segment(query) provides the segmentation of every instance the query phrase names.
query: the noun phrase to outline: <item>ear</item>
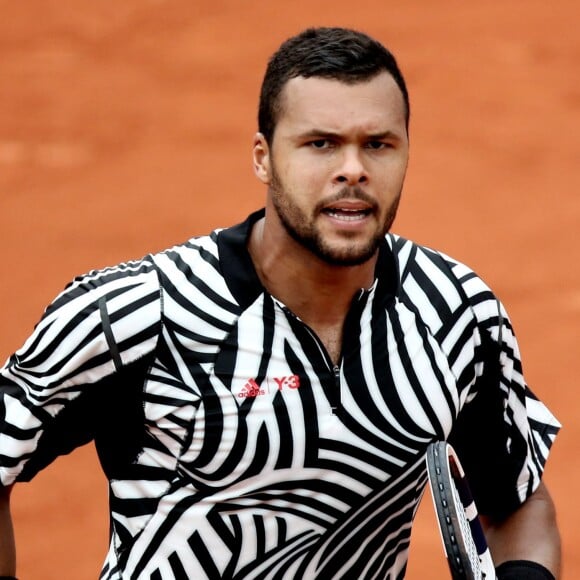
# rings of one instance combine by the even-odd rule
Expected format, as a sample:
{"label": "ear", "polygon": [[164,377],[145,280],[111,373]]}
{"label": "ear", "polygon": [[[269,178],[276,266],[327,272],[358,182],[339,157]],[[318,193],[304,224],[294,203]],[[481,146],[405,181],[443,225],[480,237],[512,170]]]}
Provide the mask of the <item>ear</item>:
{"label": "ear", "polygon": [[270,183],[271,175],[270,150],[267,142],[263,134],[259,133],[256,133],[253,144],[253,161],[254,171],[259,180],[263,183],[267,185]]}

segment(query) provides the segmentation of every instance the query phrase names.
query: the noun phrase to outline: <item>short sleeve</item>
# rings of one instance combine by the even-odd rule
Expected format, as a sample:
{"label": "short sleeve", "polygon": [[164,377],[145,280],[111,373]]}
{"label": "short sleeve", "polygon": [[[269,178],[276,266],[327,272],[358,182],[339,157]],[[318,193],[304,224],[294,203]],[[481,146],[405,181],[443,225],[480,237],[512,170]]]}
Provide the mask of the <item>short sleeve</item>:
{"label": "short sleeve", "polygon": [[513,511],[533,493],[540,483],[550,449],[560,428],[560,424],[545,405],[537,398],[525,381],[518,344],[508,315],[504,307],[487,286],[475,274],[463,277],[463,285],[471,302],[477,325],[479,342],[476,348],[476,377],[470,396],[460,412],[449,440],[456,450],[464,467],[480,512],[496,518],[502,518]]}
{"label": "short sleeve", "polygon": [[[154,350],[159,330],[160,313],[158,276],[150,262],[143,260],[89,273],[75,279],[50,305],[24,345],[10,357],[0,371],[0,483],[5,486],[17,481],[30,479],[38,469],[50,463],[55,457],[89,441],[94,435],[94,409],[90,402],[105,379],[128,368]],[[43,445],[48,433],[58,433],[67,438],[56,445]]]}

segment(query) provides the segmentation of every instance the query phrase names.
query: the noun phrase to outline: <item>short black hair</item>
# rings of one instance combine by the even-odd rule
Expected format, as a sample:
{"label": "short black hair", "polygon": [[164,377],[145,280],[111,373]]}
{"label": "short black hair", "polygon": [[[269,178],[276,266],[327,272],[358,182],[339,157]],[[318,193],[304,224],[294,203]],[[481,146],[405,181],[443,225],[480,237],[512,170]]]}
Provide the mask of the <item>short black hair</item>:
{"label": "short black hair", "polygon": [[281,108],[280,96],[284,86],[290,79],[298,77],[318,77],[342,81],[350,84],[369,80],[383,71],[388,72],[393,78],[401,91],[405,104],[406,124],[408,129],[410,113],[409,97],[405,81],[393,54],[379,42],[364,33],[350,29],[338,27],[309,28],[285,41],[269,60],[261,88],[258,115],[258,129],[264,136],[268,144],[272,143],[275,128]]}

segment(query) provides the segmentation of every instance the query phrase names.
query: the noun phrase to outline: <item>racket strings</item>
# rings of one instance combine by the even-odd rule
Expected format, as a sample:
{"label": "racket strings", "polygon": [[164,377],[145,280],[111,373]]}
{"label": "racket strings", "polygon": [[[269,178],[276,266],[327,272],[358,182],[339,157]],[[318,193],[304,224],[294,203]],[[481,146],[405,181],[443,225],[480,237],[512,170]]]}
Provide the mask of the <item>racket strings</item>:
{"label": "racket strings", "polygon": [[461,538],[473,572],[477,578],[482,578],[482,573],[480,559],[480,553],[476,545],[473,534],[474,530],[474,519],[469,517],[468,512],[462,500],[461,494],[458,489],[462,480],[458,481],[452,479],[451,491],[455,503],[457,507],[458,521],[461,532]]}

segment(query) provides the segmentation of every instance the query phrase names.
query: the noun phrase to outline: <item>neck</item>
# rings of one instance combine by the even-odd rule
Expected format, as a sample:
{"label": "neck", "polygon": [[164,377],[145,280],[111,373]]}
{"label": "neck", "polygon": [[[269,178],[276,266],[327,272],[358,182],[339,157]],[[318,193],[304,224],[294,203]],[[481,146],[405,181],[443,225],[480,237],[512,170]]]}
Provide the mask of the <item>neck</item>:
{"label": "neck", "polygon": [[305,322],[314,328],[342,324],[350,306],[353,296],[362,288],[369,288],[374,281],[375,257],[361,265],[351,266],[337,266],[326,263],[287,235],[277,235],[267,227],[266,219],[262,219],[254,226],[250,238],[249,251],[261,282],[268,292],[284,304]]}

